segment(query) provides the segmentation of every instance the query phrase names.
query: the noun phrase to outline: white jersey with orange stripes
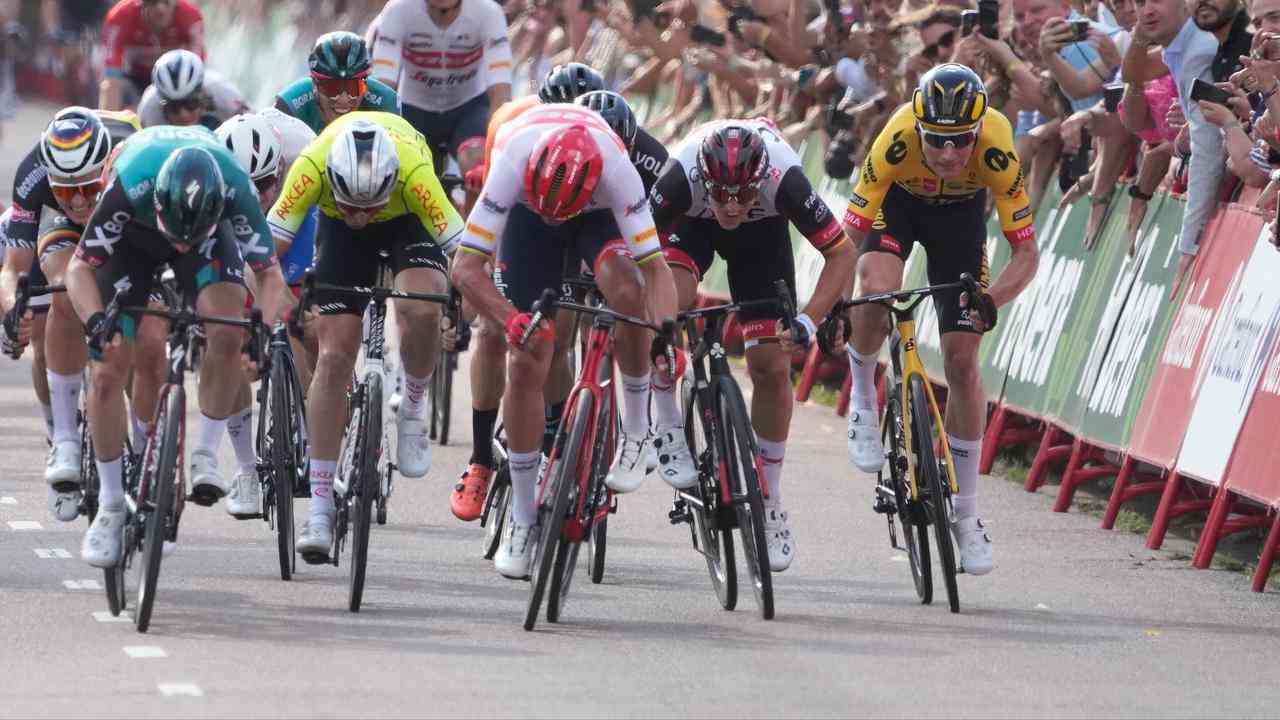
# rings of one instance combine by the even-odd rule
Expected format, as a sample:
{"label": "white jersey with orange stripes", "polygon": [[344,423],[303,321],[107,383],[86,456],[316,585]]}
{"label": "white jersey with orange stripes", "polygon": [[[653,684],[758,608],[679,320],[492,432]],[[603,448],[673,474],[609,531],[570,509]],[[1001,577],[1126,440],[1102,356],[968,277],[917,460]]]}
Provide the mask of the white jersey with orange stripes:
{"label": "white jersey with orange stripes", "polygon": [[464,249],[487,255],[495,254],[498,239],[503,235],[511,208],[520,201],[528,205],[523,182],[528,161],[540,139],[552,132],[573,125],[585,126],[601,150],[604,171],[589,203],[583,212],[610,209],[630,254],[640,263],[659,256],[661,248],[642,181],[621,141],[599,114],[585,107],[566,104],[551,104],[531,108],[497,129],[485,184],[467,222],[461,243]]}
{"label": "white jersey with orange stripes", "polygon": [[493,85],[512,82],[512,58],[507,32],[507,23],[502,7],[492,0],[463,0],[459,16],[445,28],[441,28],[430,18],[425,0],[390,0],[374,22],[373,73],[378,79],[395,83],[402,102],[430,112],[443,112],[460,106],[484,92]]}

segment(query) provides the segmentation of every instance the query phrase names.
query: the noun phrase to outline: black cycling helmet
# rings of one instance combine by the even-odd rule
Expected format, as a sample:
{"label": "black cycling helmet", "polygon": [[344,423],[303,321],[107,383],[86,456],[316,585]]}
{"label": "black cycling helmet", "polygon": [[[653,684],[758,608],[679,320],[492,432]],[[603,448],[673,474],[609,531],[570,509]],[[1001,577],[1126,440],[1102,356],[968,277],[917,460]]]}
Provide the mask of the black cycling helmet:
{"label": "black cycling helmet", "polygon": [[942,132],[968,130],[977,125],[987,110],[987,94],[983,82],[973,70],[961,64],[949,63],[936,66],[922,75],[913,97],[912,106],[916,120],[927,129]]}
{"label": "black cycling helmet", "polygon": [[634,114],[625,98],[616,92],[598,89],[580,96],[574,101],[578,104],[592,109],[599,113],[621,139],[629,153],[633,149],[638,131],[638,125]]}
{"label": "black cycling helmet", "polygon": [[174,244],[196,245],[209,237],[221,220],[225,204],[225,193],[223,177],[217,161],[209,150],[193,146],[175,150],[162,165],[155,179],[154,200],[158,229]]}
{"label": "black cycling helmet", "polygon": [[760,134],[748,125],[736,123],[726,123],[710,132],[703,140],[700,146],[697,161],[699,173],[703,184],[716,195],[722,194],[744,196],[755,191],[764,179],[769,169],[769,161],[765,144]]}
{"label": "black cycling helmet", "polygon": [[539,97],[542,103],[569,103],[585,93],[605,89],[604,79],[597,71],[585,64],[577,62],[556,65],[548,72],[539,90]]}
{"label": "black cycling helmet", "polygon": [[371,59],[367,45],[362,37],[350,31],[337,31],[324,34],[317,39],[308,60],[311,74],[334,79],[353,79],[366,77],[370,73]]}

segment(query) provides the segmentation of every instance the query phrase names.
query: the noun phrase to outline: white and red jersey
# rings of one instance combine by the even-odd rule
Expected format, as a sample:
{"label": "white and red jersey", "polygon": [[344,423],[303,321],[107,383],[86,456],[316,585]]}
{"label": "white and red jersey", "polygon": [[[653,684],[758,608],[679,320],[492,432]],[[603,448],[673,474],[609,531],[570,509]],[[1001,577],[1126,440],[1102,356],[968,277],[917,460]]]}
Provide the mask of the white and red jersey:
{"label": "white and red jersey", "polygon": [[171,25],[157,33],[149,26],[143,16],[141,0],[121,0],[113,6],[104,19],[102,33],[105,56],[105,75],[112,77],[128,77],[141,89],[149,84],[153,66],[161,54],[173,49],[187,49],[205,59],[202,12],[190,0],[177,0]]}
{"label": "white and red jersey", "polygon": [[552,132],[573,125],[584,126],[599,147],[603,158],[603,169],[600,180],[584,213],[606,209],[612,212],[623,241],[633,257],[640,263],[660,254],[660,246],[643,183],[625,147],[610,127],[596,112],[584,107],[567,104],[552,104],[531,108],[503,125],[497,130],[485,184],[466,224],[461,243],[464,249],[492,256],[505,229],[511,208],[518,202],[527,203],[524,181],[528,161],[540,139]]}
{"label": "white and red jersey", "polygon": [[459,16],[445,28],[441,28],[430,18],[426,0],[390,0],[373,23],[373,73],[376,78],[396,84],[402,102],[430,112],[443,112],[460,106],[484,92],[493,85],[512,82],[512,58],[507,32],[507,22],[501,6],[492,0],[463,0]]}

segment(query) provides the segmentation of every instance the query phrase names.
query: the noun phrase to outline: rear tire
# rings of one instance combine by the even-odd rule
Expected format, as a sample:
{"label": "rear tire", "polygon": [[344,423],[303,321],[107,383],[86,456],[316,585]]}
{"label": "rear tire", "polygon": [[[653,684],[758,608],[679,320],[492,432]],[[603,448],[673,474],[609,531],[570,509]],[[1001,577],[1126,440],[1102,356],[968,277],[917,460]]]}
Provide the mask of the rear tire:
{"label": "rear tire", "polygon": [[486,507],[481,520],[485,530],[484,537],[484,559],[493,559],[500,544],[502,531],[509,508],[511,484],[508,466],[504,461],[495,473],[486,498]]}
{"label": "rear tire", "polygon": [[911,393],[912,425],[918,451],[917,482],[922,494],[927,493],[927,497],[923,498],[934,527],[934,533],[939,555],[939,562],[946,587],[951,613],[959,613],[959,601],[954,550],[950,525],[950,499],[949,484],[944,490],[943,479],[934,451],[933,419],[921,377],[912,377],[910,385]]}
{"label": "rear tire", "polygon": [[439,412],[439,445],[444,446],[448,445],[451,417],[452,392],[454,377],[454,372],[457,362],[455,353],[442,352],[441,356],[440,369],[436,372],[440,375],[438,396]]}
{"label": "rear tire", "polygon": [[730,487],[730,495],[733,500],[742,539],[743,557],[762,618],[768,620],[774,618],[774,600],[765,529],[765,516],[755,461],[758,453],[746,406],[736,382],[730,376],[721,379],[717,394],[721,418],[725,424],[724,435],[727,451],[726,462]]}
{"label": "rear tire", "polygon": [[160,444],[152,466],[148,457],[143,469],[142,486],[147,490],[145,504],[147,512],[142,549],[142,567],[138,592],[138,605],[135,621],[138,632],[145,633],[149,628],[156,595],[164,542],[169,533],[170,524],[174,523],[175,481],[178,459],[178,446],[182,429],[181,423],[185,408],[183,387],[169,386],[163,393],[162,416],[157,419],[157,440]]}
{"label": "rear tire", "polygon": [[373,503],[381,481],[377,465],[382,437],[382,377],[374,373],[367,376],[360,408],[359,440],[356,448],[357,456],[351,464],[355,474],[348,492],[353,494],[350,502],[352,526],[349,599],[349,611],[358,612],[361,606],[366,574],[370,528],[373,522]]}

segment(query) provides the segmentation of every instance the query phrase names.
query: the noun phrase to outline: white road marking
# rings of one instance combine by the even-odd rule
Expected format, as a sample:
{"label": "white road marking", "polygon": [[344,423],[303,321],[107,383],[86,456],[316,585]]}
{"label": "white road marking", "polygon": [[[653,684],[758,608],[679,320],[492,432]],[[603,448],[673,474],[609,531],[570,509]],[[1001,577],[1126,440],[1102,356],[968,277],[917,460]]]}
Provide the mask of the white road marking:
{"label": "white road marking", "polygon": [[102,587],[99,581],[95,579],[83,579],[81,580],[64,580],[63,583],[67,590],[101,590]]}
{"label": "white road marking", "polygon": [[36,521],[21,520],[17,521],[8,521],[8,525],[11,530],[18,531],[32,531],[41,530],[42,528],[41,524]]}
{"label": "white road marking", "polygon": [[67,559],[72,556],[66,549],[60,548],[33,548],[34,552],[40,559]]}
{"label": "white road marking", "polygon": [[17,499],[11,496],[2,496],[0,499],[0,505],[18,505]]}
{"label": "white road marking", "polygon": [[134,659],[161,658],[167,657],[167,653],[159,646],[124,646],[123,650],[129,657]]}
{"label": "white road marking", "polygon": [[121,623],[132,622],[132,617],[127,613],[123,612],[118,616],[114,616],[108,611],[96,611],[91,613],[95,621],[102,623]]}
{"label": "white road marking", "polygon": [[157,686],[163,697],[204,697],[203,690],[196,685],[191,683],[159,683]]}
{"label": "white road marking", "polygon": [[1049,611],[1050,609],[1048,606],[1042,603],[1037,603],[1034,609],[1041,611]]}
{"label": "white road marking", "polygon": [[833,433],[835,429],[831,426],[826,424],[821,424],[820,427],[821,432],[825,434]]}
{"label": "white road marking", "polygon": [[908,558],[902,554],[896,554],[891,556],[890,560],[894,562],[907,562]]}

